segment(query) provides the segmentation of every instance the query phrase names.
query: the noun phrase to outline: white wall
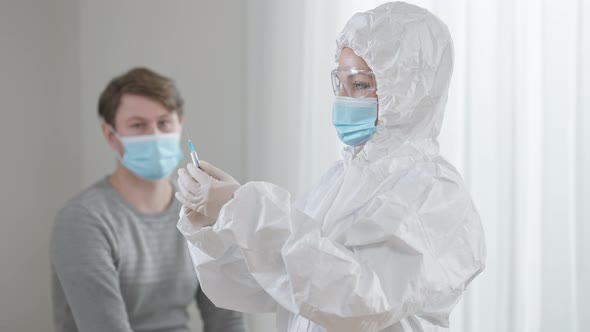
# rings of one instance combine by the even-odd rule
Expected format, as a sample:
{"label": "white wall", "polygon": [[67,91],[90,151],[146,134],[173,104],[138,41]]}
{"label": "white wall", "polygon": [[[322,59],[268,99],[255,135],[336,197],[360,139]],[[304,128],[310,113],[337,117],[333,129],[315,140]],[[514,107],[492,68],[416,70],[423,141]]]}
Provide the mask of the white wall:
{"label": "white wall", "polygon": [[0,236],[0,331],[50,331],[50,280],[48,257],[48,235],[56,209],[73,192],[78,189],[80,172],[78,143],[80,136],[79,121],[80,117],[76,110],[79,100],[76,81],[76,50],[67,45],[77,6],[70,1],[3,0],[0,4],[0,96],[2,111],[0,138],[1,153],[0,192],[0,221],[2,225]]}

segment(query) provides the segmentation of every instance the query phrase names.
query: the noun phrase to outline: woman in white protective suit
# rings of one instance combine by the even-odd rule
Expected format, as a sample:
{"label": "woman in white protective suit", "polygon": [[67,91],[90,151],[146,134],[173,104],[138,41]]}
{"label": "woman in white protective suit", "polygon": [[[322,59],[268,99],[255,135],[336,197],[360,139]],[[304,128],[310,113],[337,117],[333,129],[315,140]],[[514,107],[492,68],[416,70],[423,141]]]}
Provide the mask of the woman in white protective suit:
{"label": "woman in white protective suit", "polygon": [[469,283],[485,266],[485,245],[481,222],[460,175],[439,153],[437,138],[442,122],[453,65],[452,40],[445,24],[425,9],[403,3],[388,3],[367,12],[354,15],[337,39],[338,68],[332,72],[336,98],[333,109],[333,122],[340,139],[349,146],[343,150],[343,159],[328,170],[319,183],[304,199],[292,204],[289,192],[271,183],[251,182],[241,185],[224,172],[204,162],[199,169],[191,165],[179,171],[179,199],[183,204],[178,227],[188,241],[196,271],[204,292],[217,306],[244,312],[277,312],[278,331],[366,332],[371,331],[447,331],[450,313]]}

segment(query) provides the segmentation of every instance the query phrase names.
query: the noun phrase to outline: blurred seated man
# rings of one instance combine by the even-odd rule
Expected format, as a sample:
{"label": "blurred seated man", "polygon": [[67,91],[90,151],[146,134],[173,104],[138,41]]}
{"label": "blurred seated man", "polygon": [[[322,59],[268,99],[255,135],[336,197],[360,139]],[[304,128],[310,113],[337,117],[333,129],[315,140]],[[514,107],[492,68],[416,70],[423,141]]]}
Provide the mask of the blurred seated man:
{"label": "blurred seated man", "polygon": [[88,187],[68,202],[57,215],[51,241],[51,262],[53,278],[53,296],[55,327],[57,332],[114,332],[127,331],[174,332],[189,331],[188,307],[195,299],[200,310],[205,332],[245,332],[244,317],[239,313],[215,307],[200,289],[185,240],[175,226],[181,206],[173,197],[176,187],[170,177],[182,157],[179,142],[183,121],[183,101],[173,81],[146,68],[135,68],[112,80],[101,94],[97,110],[102,120],[101,128],[105,139],[116,155],[118,161],[113,173]]}

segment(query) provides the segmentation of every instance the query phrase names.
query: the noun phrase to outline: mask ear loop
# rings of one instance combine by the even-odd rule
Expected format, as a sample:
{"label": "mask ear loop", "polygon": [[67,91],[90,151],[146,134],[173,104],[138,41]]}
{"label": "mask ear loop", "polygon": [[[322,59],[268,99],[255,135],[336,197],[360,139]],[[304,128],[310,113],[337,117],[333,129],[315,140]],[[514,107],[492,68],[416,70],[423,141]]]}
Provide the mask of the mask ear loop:
{"label": "mask ear loop", "polygon": [[[120,142],[124,150],[124,146],[120,137],[112,126],[112,125],[109,124],[108,126],[111,132],[116,139]],[[123,156],[121,156],[117,150],[113,149],[115,153],[115,155],[118,161],[122,163],[123,161]]]}

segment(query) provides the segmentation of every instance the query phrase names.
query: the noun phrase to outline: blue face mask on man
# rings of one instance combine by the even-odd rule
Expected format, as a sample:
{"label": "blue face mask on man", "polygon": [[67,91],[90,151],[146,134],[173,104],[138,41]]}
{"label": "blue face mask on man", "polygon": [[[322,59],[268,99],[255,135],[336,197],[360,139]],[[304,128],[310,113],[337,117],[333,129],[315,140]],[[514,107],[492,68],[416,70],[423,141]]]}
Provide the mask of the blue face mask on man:
{"label": "blue face mask on man", "polygon": [[151,181],[158,180],[170,175],[176,168],[183,156],[180,146],[180,133],[176,132],[172,133],[152,135],[130,136],[120,137],[113,131],[114,135],[121,141],[124,149],[124,153],[120,160],[123,166],[124,166],[137,176],[143,179]]}
{"label": "blue face mask on man", "polygon": [[368,141],[376,130],[375,121],[377,118],[377,113],[378,105],[377,98],[357,98],[341,96],[336,96],[334,102],[333,107],[332,120],[333,124],[336,129],[339,139],[345,144],[351,146],[360,145]]}

